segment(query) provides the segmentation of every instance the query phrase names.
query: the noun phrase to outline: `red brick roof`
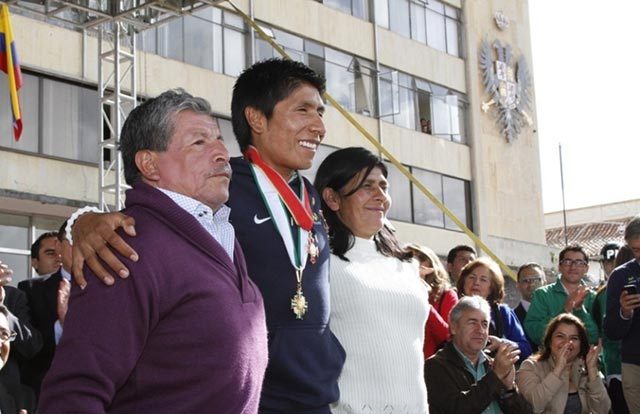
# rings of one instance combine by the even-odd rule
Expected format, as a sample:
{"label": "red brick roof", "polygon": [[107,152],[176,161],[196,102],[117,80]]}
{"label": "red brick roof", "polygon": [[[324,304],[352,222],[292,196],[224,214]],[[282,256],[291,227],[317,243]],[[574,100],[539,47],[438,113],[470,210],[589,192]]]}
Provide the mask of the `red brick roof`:
{"label": "red brick roof", "polygon": [[[605,243],[610,242],[617,242],[624,244],[624,228],[633,217],[602,222],[581,224],[577,225],[567,226],[567,239],[569,244],[580,244],[591,258],[595,258],[600,255],[600,250]],[[550,228],[545,231],[547,244],[548,246],[562,249],[565,245],[565,235],[563,226],[556,228]]]}

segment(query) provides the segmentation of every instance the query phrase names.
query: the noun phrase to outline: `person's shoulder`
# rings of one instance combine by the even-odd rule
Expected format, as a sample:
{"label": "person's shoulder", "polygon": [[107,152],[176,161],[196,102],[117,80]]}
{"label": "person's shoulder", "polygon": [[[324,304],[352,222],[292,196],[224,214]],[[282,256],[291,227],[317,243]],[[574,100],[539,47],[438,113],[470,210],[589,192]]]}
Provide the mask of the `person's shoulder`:
{"label": "person's shoulder", "polygon": [[518,370],[519,371],[523,371],[523,372],[536,370],[539,366],[541,362],[536,356],[531,356],[522,362]]}

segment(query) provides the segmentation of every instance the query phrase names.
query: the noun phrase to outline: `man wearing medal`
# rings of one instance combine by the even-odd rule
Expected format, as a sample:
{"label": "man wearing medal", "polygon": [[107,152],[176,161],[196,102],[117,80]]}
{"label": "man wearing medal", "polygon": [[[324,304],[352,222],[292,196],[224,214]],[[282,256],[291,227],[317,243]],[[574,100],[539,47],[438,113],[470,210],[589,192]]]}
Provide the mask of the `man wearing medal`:
{"label": "man wearing medal", "polygon": [[[316,151],[326,132],[323,121],[324,105],[321,96],[325,89],[324,79],[304,64],[281,59],[272,59],[257,63],[242,73],[234,86],[232,102],[232,117],[233,129],[245,158],[230,159],[233,172],[228,205],[231,209],[230,219],[246,258],[249,275],[260,289],[264,299],[269,339],[269,362],[263,386],[260,407],[260,413],[286,413],[329,414],[329,404],[339,399],[337,380],[345,359],[345,352],[329,328],[329,252],[327,234],[321,215],[319,196],[309,181],[302,177],[298,171],[310,168]],[[129,234],[135,234],[132,220],[121,213],[83,214],[73,225],[74,251],[74,270],[79,284],[85,284],[80,272],[83,260],[107,284],[114,283],[113,277],[101,266],[98,256],[119,275],[127,275],[127,269],[105,245],[110,246],[125,257],[137,257],[136,253],[113,232],[120,226]]]}

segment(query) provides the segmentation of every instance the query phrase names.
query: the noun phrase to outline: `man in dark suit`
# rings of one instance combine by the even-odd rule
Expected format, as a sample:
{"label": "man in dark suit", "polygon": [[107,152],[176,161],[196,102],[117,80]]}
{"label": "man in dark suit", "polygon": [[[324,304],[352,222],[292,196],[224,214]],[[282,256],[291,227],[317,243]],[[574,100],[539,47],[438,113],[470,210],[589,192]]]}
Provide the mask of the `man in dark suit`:
{"label": "man in dark suit", "polygon": [[[58,291],[65,286],[63,280],[70,280],[71,260],[62,260],[62,266],[53,274],[20,282],[17,287],[24,292],[27,298],[32,324],[42,334],[42,349],[31,359],[25,362],[22,367],[23,382],[33,388],[37,397],[40,391],[40,385],[52,362],[57,342],[61,333],[61,327],[59,319]],[[65,240],[64,224],[56,235],[56,252],[60,258],[60,251],[65,249],[65,245],[59,241]]]}
{"label": "man in dark suit", "polygon": [[[26,295],[15,287],[7,285],[11,280],[12,270],[0,262],[0,304],[4,305],[8,311],[7,317],[11,331],[17,334],[11,345],[12,350],[7,361],[0,373],[0,385],[3,390],[2,407],[10,407],[23,408],[30,412],[35,412],[35,394],[31,388],[21,383],[20,366],[35,355],[42,348],[42,339],[40,333],[31,326]],[[8,397],[9,401],[5,401]]]}
{"label": "man in dark suit", "polygon": [[[533,293],[536,289],[544,284],[545,280],[545,276],[542,267],[538,264],[534,262],[530,262],[519,267],[517,274],[518,280],[517,287],[522,297],[522,298],[519,304],[514,310],[521,324],[524,326],[524,321],[530,305]],[[527,334],[527,338],[534,352],[538,349],[538,344],[534,343]]]}

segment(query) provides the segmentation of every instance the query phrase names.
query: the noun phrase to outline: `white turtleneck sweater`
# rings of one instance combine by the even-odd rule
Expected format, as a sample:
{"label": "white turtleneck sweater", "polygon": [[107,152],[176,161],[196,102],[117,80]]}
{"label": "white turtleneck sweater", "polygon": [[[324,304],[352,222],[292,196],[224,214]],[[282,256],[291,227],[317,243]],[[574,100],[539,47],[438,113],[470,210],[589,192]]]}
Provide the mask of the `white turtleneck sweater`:
{"label": "white turtleneck sweater", "polygon": [[378,413],[391,414],[398,413],[421,414],[428,413],[427,395],[423,374],[424,361],[423,356],[424,329],[429,309],[427,288],[419,277],[418,266],[415,262],[402,262],[397,259],[384,256],[377,252],[374,241],[356,238],[354,247],[346,253],[349,263],[332,254],[330,274],[331,308],[331,328],[346,351],[346,361],[339,379],[340,400],[331,406],[332,413]]}

